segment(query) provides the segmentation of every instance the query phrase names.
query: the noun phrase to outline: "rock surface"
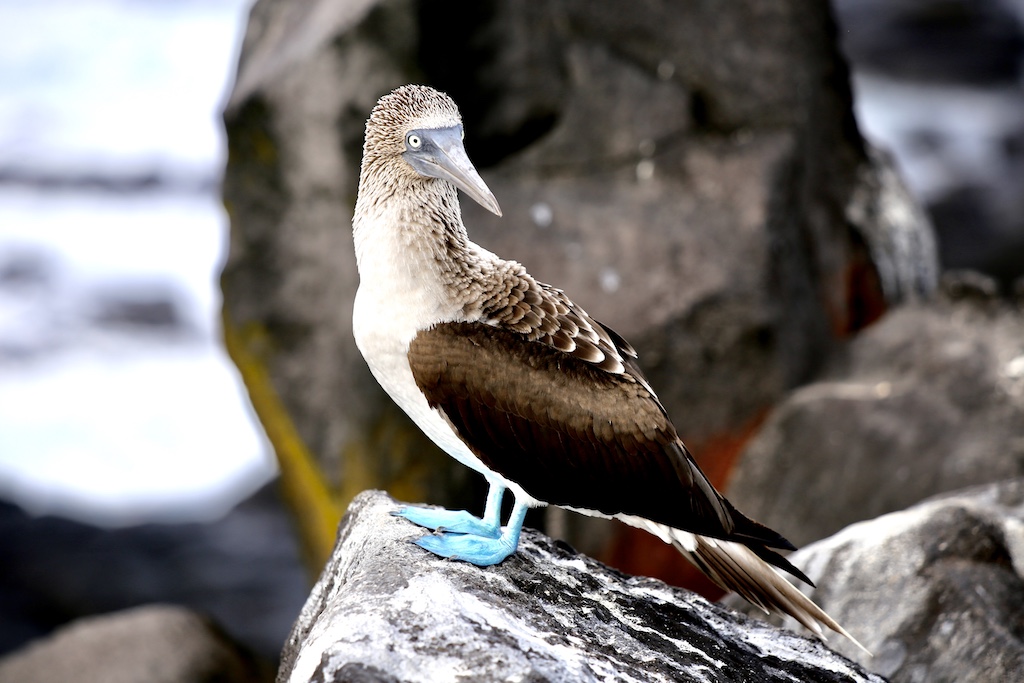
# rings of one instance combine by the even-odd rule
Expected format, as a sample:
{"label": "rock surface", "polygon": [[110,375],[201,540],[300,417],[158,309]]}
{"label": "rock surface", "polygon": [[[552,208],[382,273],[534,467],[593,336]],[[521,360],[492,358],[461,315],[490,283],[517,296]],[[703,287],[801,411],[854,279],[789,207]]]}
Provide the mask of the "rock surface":
{"label": "rock surface", "polygon": [[[1024,479],[1016,479],[939,496],[906,510],[854,525],[793,555],[790,559],[805,570],[818,586],[811,597],[875,653],[872,660],[840,640],[831,644],[843,653],[896,683],[982,683],[1024,680]],[[739,601],[731,601],[732,606],[744,608]]]}
{"label": "rock surface", "polygon": [[217,681],[223,683],[255,683],[272,680],[272,673],[226,637],[208,619],[182,607],[153,605],[97,617],[82,619],[65,627],[46,639],[38,641],[0,660],[0,683],[64,683],[71,681],[86,683],[199,683],[205,681]]}
{"label": "rock surface", "polygon": [[497,567],[483,568],[438,558],[407,542],[424,531],[388,514],[398,505],[382,492],[366,492],[355,499],[341,527],[335,553],[305,605],[282,654],[278,682],[382,681],[395,682],[472,680],[565,681],[882,681],[833,653],[820,642],[775,629],[761,621],[742,618],[695,595],[651,579],[624,576],[528,529],[517,553]]}
{"label": "rock surface", "polygon": [[951,295],[928,306],[908,306],[895,310],[851,342],[833,361],[820,379],[795,391],[772,415],[744,453],[729,490],[729,498],[740,509],[801,545],[827,536],[852,523],[904,508],[938,493],[1024,475],[1024,319],[1015,306],[987,298],[985,278],[960,278],[946,282]]}
{"label": "rock surface", "polygon": [[[351,305],[357,281],[350,230],[365,119],[378,97],[404,82],[428,83],[451,94],[464,112],[467,148],[505,211],[500,220],[468,202],[462,206],[471,237],[496,253],[521,261],[537,278],[562,288],[579,304],[632,342],[654,387],[712,480],[723,483],[739,447],[776,401],[815,372],[836,339],[866,325],[888,305],[932,290],[936,279],[935,246],[930,229],[882,158],[868,152],[853,119],[849,86],[826,0],[745,0],[722,5],[572,1],[553,4],[492,0],[451,15],[428,3],[402,0],[350,3],[261,0],[253,9],[225,119],[230,149],[223,194],[231,216],[231,243],[222,278],[226,337],[281,460],[314,459],[338,499],[345,501],[367,487],[386,488],[399,497],[464,507],[474,478],[439,453],[385,397],[370,376],[351,339]],[[295,493],[296,508],[313,498]],[[656,553],[624,553],[644,559]]]}

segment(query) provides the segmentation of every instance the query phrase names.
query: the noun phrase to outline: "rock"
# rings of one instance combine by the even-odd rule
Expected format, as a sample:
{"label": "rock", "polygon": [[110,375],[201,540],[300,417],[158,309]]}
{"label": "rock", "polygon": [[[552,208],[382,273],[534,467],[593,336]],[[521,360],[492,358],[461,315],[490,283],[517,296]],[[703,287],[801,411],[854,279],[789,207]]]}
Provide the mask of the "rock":
{"label": "rock", "polygon": [[961,298],[896,309],[856,338],[833,361],[820,379],[795,391],[772,415],[746,450],[729,489],[729,498],[739,509],[783,533],[798,545],[823,538],[854,522],[903,509],[932,495],[970,486],[1024,475],[1024,319],[1014,307],[970,293],[984,286],[972,278],[948,285]]}
{"label": "rock", "polygon": [[388,514],[398,505],[382,492],[368,492],[355,498],[340,529],[334,554],[314,588],[284,648],[278,682],[386,681],[395,682],[469,680],[494,681],[881,681],[828,650],[822,643],[773,628],[760,621],[740,617],[695,595],[651,579],[625,576],[527,529],[517,553],[496,567],[482,568],[433,556],[408,542],[424,531]]}
{"label": "rock", "polygon": [[1010,292],[1013,281],[1024,273],[1024,195],[1020,191],[1024,162],[1024,94],[1020,87],[1024,54],[1024,4],[1016,0],[834,0],[841,43],[853,69],[859,125],[867,138],[891,151],[914,194],[925,206],[937,234],[940,260],[944,267],[980,270],[996,278],[1004,292]]}
{"label": "rock", "polygon": [[[311,528],[307,543],[322,561],[329,553],[328,516],[314,501],[347,500],[366,487],[386,488],[404,498],[462,507],[480,505],[479,480],[440,454],[378,389],[351,340],[351,307],[357,281],[350,231],[365,118],[379,96],[405,82],[427,83],[448,92],[463,107],[468,149],[505,212],[499,220],[467,202],[462,206],[471,237],[500,255],[522,261],[539,280],[553,283],[636,346],[644,368],[686,440],[714,481],[723,483],[743,442],[788,390],[811,377],[839,338],[861,328],[892,304],[931,292],[938,277],[932,233],[883,158],[868,151],[853,118],[846,68],[836,48],[828,1],[746,0],[721,6],[569,1],[553,5],[492,0],[453,15],[413,0],[348,3],[261,0],[253,9],[225,119],[230,149],[223,194],[231,217],[231,242],[222,277],[226,341],[277,451],[293,504]],[[324,491],[308,492],[310,460],[325,474]],[[654,553],[621,553],[622,557],[647,558]]]}
{"label": "rock", "polygon": [[236,644],[232,642],[208,619],[182,607],[153,605],[102,616],[82,619],[62,628],[53,635],[0,659],[0,681],[7,683],[64,683],[68,681],[87,683],[197,683],[216,680],[225,683],[257,683],[271,680],[271,673]]}
{"label": "rock", "polygon": [[1021,75],[1020,57],[1024,52],[1024,12],[1018,2],[1002,0],[835,0],[837,19],[844,28],[843,42],[846,53],[852,62],[868,70],[890,74],[906,80],[968,84],[975,87],[996,83],[1017,83]]}
{"label": "rock", "polygon": [[859,638],[875,655],[872,660],[843,642],[835,641],[834,648],[895,683],[943,682],[976,683],[1024,680],[1024,479],[1016,479],[963,490],[934,498],[913,507],[851,526],[790,556],[819,586],[812,593],[813,599]]}
{"label": "rock", "polygon": [[301,564],[291,522],[281,504],[275,484],[268,485],[220,519],[209,523],[149,524],[113,529],[101,528],[53,516],[34,517],[8,503],[0,502],[0,642],[0,656],[47,634],[75,619],[155,603],[178,603],[213,617],[233,639],[270,662],[276,661],[282,643],[308,591],[308,577]]}

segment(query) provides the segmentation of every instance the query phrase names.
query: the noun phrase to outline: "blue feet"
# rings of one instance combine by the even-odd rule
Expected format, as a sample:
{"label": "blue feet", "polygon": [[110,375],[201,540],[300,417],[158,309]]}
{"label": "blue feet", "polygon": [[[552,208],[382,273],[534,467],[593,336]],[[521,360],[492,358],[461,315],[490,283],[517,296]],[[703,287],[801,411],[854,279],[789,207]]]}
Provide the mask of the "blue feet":
{"label": "blue feet", "polygon": [[497,538],[501,535],[500,522],[501,504],[505,489],[502,485],[491,484],[488,495],[483,518],[478,518],[465,511],[454,511],[434,508],[402,507],[391,514],[402,517],[420,526],[440,532],[467,534],[488,538]]}
{"label": "blue feet", "polygon": [[465,511],[454,511],[430,508],[402,507],[392,513],[423,527],[435,530],[435,534],[423,536],[413,542],[426,550],[447,558],[469,562],[478,566],[490,566],[500,562],[516,551],[527,507],[517,500],[505,530],[500,529],[500,504],[505,488],[493,484],[489,492],[484,518],[477,518]]}
{"label": "blue feet", "polygon": [[404,518],[419,526],[445,533],[466,534],[489,538],[497,538],[502,534],[497,520],[491,522],[478,518],[463,510],[455,511],[443,509],[414,507],[407,507],[403,506],[391,514]]}
{"label": "blue feet", "polygon": [[451,534],[447,533],[427,535],[413,541],[417,545],[435,554],[455,560],[465,561],[478,566],[489,566],[497,564],[515,552],[518,543],[519,533],[511,534],[506,533],[496,538],[488,538],[465,534]]}

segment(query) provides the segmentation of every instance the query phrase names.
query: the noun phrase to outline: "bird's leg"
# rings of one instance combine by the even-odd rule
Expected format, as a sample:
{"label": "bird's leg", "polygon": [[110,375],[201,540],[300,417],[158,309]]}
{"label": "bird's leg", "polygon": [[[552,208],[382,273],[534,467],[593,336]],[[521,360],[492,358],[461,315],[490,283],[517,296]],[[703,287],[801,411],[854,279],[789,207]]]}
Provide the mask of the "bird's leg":
{"label": "bird's leg", "polygon": [[465,561],[480,566],[496,565],[516,551],[525,515],[528,508],[526,504],[517,499],[507,525],[498,537],[487,537],[469,534],[456,534],[444,533],[424,536],[414,541],[419,546],[436,554],[455,560]]}
{"label": "bird's leg", "polygon": [[491,483],[483,517],[479,518],[464,510],[451,510],[432,508],[403,506],[391,514],[402,517],[420,526],[445,533],[464,534],[492,538],[497,538],[501,535],[500,522],[501,502],[506,488],[499,484]]}

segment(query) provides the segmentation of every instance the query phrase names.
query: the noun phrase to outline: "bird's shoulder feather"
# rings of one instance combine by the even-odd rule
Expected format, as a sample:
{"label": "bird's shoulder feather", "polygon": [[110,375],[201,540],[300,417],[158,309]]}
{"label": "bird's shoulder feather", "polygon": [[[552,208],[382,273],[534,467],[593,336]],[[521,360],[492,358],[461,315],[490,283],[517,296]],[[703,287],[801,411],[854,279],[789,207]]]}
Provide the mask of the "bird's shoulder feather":
{"label": "bird's shoulder feather", "polygon": [[511,267],[519,269],[500,280],[483,298],[478,313],[477,321],[516,333],[526,340],[543,344],[612,374],[626,374],[642,380],[642,374],[635,362],[637,354],[633,347],[620,336],[592,318],[560,290],[535,280],[516,263],[508,263]]}

